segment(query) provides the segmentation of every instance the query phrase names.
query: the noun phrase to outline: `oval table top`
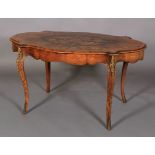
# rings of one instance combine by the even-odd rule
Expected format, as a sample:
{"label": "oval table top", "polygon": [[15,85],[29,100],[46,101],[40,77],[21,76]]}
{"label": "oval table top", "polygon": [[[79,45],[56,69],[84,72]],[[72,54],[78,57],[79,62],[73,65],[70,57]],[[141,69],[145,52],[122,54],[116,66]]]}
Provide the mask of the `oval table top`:
{"label": "oval table top", "polygon": [[60,32],[48,31],[45,31],[41,32],[29,32],[17,34],[11,37],[10,39],[13,43],[17,44],[22,47],[29,47],[33,48],[42,49],[46,51],[62,53],[84,53],[88,54],[95,53],[100,53],[117,54],[127,52],[131,52],[145,48],[147,46],[142,42],[138,41],[126,36],[115,36],[102,34],[83,32]]}

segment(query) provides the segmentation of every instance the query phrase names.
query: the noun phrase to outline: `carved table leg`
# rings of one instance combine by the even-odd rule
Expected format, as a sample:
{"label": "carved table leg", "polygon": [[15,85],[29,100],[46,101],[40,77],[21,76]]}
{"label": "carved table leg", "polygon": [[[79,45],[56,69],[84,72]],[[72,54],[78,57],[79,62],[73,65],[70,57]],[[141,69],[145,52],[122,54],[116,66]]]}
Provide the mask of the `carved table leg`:
{"label": "carved table leg", "polygon": [[51,72],[51,67],[50,62],[45,62],[46,78],[46,91],[47,93],[50,92],[50,85],[51,75],[50,70]]}
{"label": "carved table leg", "polygon": [[108,79],[107,84],[107,96],[106,111],[106,127],[109,131],[111,128],[111,115],[112,99],[114,87],[115,73],[115,67],[116,63],[115,60],[115,56],[111,56],[111,60],[109,64],[108,65],[108,74],[107,81]]}
{"label": "carved table leg", "polygon": [[125,84],[126,73],[128,65],[128,62],[124,62],[123,65],[121,79],[121,92],[122,102],[125,103],[126,103],[126,99],[124,89],[124,84],[125,86],[124,82]]}
{"label": "carved table leg", "polygon": [[22,81],[24,90],[25,98],[25,102],[24,109],[23,113],[26,114],[28,111],[29,95],[28,86],[25,72],[24,67],[24,59],[25,55],[24,54],[21,50],[22,49],[18,48],[18,55],[16,63],[17,63],[17,67],[20,77]]}

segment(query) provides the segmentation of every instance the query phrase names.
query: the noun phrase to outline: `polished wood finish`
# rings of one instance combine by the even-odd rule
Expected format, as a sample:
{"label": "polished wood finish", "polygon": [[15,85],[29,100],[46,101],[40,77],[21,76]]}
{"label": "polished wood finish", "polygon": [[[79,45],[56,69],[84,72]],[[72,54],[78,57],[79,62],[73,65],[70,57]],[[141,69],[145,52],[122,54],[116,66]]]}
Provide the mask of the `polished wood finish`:
{"label": "polished wood finish", "polygon": [[125,102],[126,100],[124,90],[124,84],[126,73],[128,63],[134,63],[138,61],[143,59],[144,55],[144,50],[146,46],[145,44],[139,41],[130,38],[126,36],[114,36],[101,34],[78,32],[58,32],[45,31],[41,32],[32,32],[17,34],[10,38],[12,44],[12,48],[14,52],[18,51],[19,55],[17,64],[21,78],[22,79],[25,93],[25,111],[28,112],[28,88],[25,74],[24,69],[24,55],[29,55],[36,59],[40,59],[45,62],[46,80],[46,91],[49,92],[50,90],[50,62],[63,62],[76,65],[87,65],[85,64],[93,65],[98,63],[102,63],[107,64],[108,75],[107,76],[107,92],[106,115],[106,125],[107,129],[111,130],[111,114],[112,100],[114,85],[115,76],[116,68],[116,64],[119,62],[124,62],[121,79],[121,91],[122,101]]}
{"label": "polished wood finish", "polygon": [[134,40],[128,37],[124,36],[116,36],[100,34],[93,33],[75,32],[58,32],[45,31],[41,32],[31,32],[18,34],[12,37],[11,40],[13,42],[19,44],[24,47],[30,47],[36,49],[43,49],[42,53],[46,52],[63,53],[80,53],[78,54],[88,53],[93,54],[91,53],[100,54],[106,53],[111,54],[120,53],[128,51],[133,51],[144,48],[146,46],[142,42]]}

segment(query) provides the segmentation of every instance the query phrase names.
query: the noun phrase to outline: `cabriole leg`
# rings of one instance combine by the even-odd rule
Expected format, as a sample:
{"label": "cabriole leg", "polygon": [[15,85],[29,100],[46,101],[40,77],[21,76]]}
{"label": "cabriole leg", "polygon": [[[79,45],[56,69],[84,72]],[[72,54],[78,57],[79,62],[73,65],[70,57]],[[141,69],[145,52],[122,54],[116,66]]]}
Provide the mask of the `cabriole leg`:
{"label": "cabriole leg", "polygon": [[26,77],[26,74],[24,68],[24,59],[25,55],[24,54],[21,50],[21,48],[18,48],[18,56],[16,61],[17,65],[17,68],[22,82],[24,90],[25,98],[25,103],[23,112],[25,115],[28,111],[29,97],[28,85]]}
{"label": "cabriole leg", "polygon": [[109,131],[111,128],[111,116],[112,100],[114,88],[115,72],[115,67],[116,63],[115,60],[115,56],[111,56],[111,59],[109,64],[108,65],[108,69],[107,84],[107,95],[106,110],[106,127]]}
{"label": "cabriole leg", "polygon": [[126,103],[126,100],[124,88],[125,83],[126,73],[128,65],[128,62],[124,62],[123,65],[121,79],[121,94],[122,102],[125,103]]}

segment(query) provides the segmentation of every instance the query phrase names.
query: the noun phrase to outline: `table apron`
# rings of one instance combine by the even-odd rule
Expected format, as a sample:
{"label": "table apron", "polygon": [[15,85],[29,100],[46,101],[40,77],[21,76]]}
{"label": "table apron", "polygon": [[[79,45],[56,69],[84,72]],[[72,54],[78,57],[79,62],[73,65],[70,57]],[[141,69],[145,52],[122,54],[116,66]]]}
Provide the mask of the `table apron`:
{"label": "table apron", "polygon": [[[34,52],[27,54],[30,55],[36,59],[40,59],[44,61],[51,62],[63,62],[75,65],[86,65],[84,64],[94,65],[99,63],[103,63],[105,64],[109,63],[110,60],[112,55],[106,54],[89,54],[71,53],[66,54],[62,53],[43,53]],[[124,53],[116,55],[114,55],[115,57],[115,62],[124,62],[135,63],[139,60],[143,60],[144,55],[144,51],[135,51],[137,52]]]}
{"label": "table apron", "polygon": [[[116,63],[121,61],[125,62],[134,63],[138,61],[139,60],[143,60],[144,54],[144,49],[122,53],[116,54],[109,54],[103,53],[105,54],[94,53],[90,54],[84,53],[77,53],[79,52],[73,53],[61,53],[45,51],[44,50],[21,47],[20,47],[22,51],[23,52],[27,55],[29,55],[38,60],[39,59],[43,60],[41,61],[52,62],[63,62],[76,65],[86,65],[84,64],[94,65],[98,63],[103,63],[107,64],[111,60],[111,56],[115,56],[115,61]],[[14,53],[18,48],[13,48]]]}

